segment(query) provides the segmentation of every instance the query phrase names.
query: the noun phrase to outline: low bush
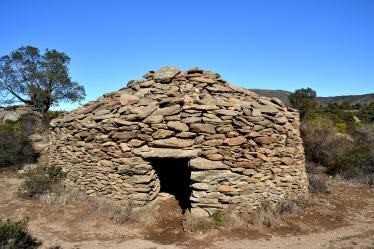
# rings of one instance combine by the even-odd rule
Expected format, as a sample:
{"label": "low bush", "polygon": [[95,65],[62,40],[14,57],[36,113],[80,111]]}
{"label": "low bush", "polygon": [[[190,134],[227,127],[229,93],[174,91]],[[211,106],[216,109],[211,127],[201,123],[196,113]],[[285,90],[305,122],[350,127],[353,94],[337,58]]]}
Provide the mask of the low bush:
{"label": "low bush", "polygon": [[214,228],[219,228],[223,226],[225,221],[225,215],[222,211],[218,210],[212,214],[212,219]]}
{"label": "low bush", "polygon": [[253,224],[260,225],[264,225],[267,227],[271,227],[278,215],[278,213],[276,207],[272,206],[270,202],[266,201],[259,206],[254,215],[253,220]]}
{"label": "low bush", "polygon": [[311,193],[320,194],[326,194],[330,193],[329,188],[328,189],[326,178],[320,175],[310,174],[309,176],[308,174],[309,186],[309,190]]}
{"label": "low bush", "polygon": [[309,173],[319,165],[323,165],[327,169],[327,173],[334,174],[340,174],[346,177],[360,177],[363,175],[374,175],[374,142],[372,138],[374,135],[374,129],[372,125],[364,125],[352,129],[350,134],[337,132],[337,128],[333,121],[326,116],[319,116],[312,119],[305,119],[301,127],[301,132],[304,143],[306,157],[309,165],[316,165],[313,167],[308,168]]}
{"label": "low bush", "polygon": [[0,123],[0,168],[4,168],[6,167],[19,165],[22,162],[23,156],[22,152],[25,142],[22,136],[21,129],[20,125],[17,123],[9,121],[3,122],[5,123]]}
{"label": "low bush", "polygon": [[24,219],[17,221],[13,221],[8,219],[4,221],[0,221],[0,248],[7,249],[30,249],[37,248],[41,246],[42,242],[37,239],[30,234],[27,229],[28,219]]}
{"label": "low bush", "polygon": [[303,138],[306,156],[307,160],[316,164],[323,165],[331,171],[336,170],[339,164],[340,158],[353,148],[352,142],[348,138],[344,136],[338,135],[336,129],[332,120],[324,116],[304,121],[301,127],[301,134]]}
{"label": "low bush", "polygon": [[11,167],[18,167],[25,163],[34,163],[38,155],[35,151],[28,137],[36,131],[42,131],[46,129],[41,123],[39,119],[34,115],[23,115],[17,122],[9,121],[4,122],[0,122],[0,168]]}
{"label": "low bush", "polygon": [[65,175],[61,167],[56,166],[52,165],[38,165],[37,167],[29,169],[22,175],[23,181],[19,189],[19,195],[26,197],[37,197],[48,192],[53,192],[56,188],[61,187],[62,180],[64,179]]}

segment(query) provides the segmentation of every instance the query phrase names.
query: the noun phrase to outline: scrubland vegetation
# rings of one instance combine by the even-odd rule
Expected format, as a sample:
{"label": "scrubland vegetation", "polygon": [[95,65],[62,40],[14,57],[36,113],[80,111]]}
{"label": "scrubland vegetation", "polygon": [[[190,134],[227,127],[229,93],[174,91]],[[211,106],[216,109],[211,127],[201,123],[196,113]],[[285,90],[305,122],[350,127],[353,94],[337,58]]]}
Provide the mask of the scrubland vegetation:
{"label": "scrubland vegetation", "polygon": [[27,229],[28,219],[24,219],[16,221],[8,220],[0,220],[0,248],[5,249],[29,249],[38,248],[42,243],[38,239],[34,237],[29,233]]}
{"label": "scrubland vegetation", "polygon": [[198,217],[193,216],[188,212],[185,213],[183,219],[183,227],[185,231],[193,232],[200,231],[207,231],[213,229],[230,228],[251,228],[272,227],[282,214],[289,213],[293,213],[299,210],[307,208],[312,205],[307,199],[302,198],[284,201],[275,206],[268,202],[263,202],[255,212],[237,212],[234,208],[221,211],[215,211],[210,218]]}
{"label": "scrubland vegetation", "polygon": [[7,168],[20,168],[22,165],[30,163],[35,163],[37,158],[37,153],[35,152],[31,142],[29,136],[36,133],[43,133],[47,131],[49,127],[49,122],[54,118],[55,118],[62,113],[59,111],[48,111],[42,116],[38,116],[31,114],[22,115],[18,122],[10,121],[0,122],[0,172]]}
{"label": "scrubland vegetation", "polygon": [[7,121],[0,124],[0,169],[7,167],[18,167],[25,163],[31,162],[35,160],[34,156],[33,149],[28,138],[29,135],[32,134],[35,128],[34,123],[34,117],[30,116],[23,116],[19,121],[15,122],[11,121]]}
{"label": "scrubland vegetation", "polygon": [[[305,152],[307,161],[307,169],[311,175],[319,169],[324,169],[325,173],[332,175],[340,175],[346,178],[356,180],[370,185],[374,185],[374,104],[362,104],[350,105],[349,103],[337,104],[320,105],[315,101],[316,94],[314,90],[309,88],[296,90],[295,93],[289,96],[290,101],[294,107],[300,110],[301,120],[301,133],[304,143]],[[311,178],[311,184],[316,184],[316,178]]]}

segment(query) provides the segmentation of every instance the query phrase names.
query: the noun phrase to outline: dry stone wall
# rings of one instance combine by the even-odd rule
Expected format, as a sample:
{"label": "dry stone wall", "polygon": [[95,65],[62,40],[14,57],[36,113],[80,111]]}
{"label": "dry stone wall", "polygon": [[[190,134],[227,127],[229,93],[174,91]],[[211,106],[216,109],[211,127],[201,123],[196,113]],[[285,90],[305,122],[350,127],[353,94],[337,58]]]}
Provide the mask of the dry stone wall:
{"label": "dry stone wall", "polygon": [[151,162],[151,158],[190,158],[191,183],[192,192],[190,198],[193,213],[200,215],[211,213],[215,210],[234,206],[240,209],[254,210],[264,201],[275,203],[307,193],[307,180],[305,171],[303,146],[299,131],[299,116],[296,110],[288,108],[278,99],[262,97],[250,91],[232,86],[217,74],[195,68],[182,72],[176,67],[164,67],[159,70],[147,73],[142,80],[131,80],[126,87],[116,92],[106,94],[95,101],[87,104],[66,115],[51,122],[50,162],[63,167],[66,171],[70,182],[79,186],[92,196],[103,196],[120,201],[131,201],[138,206],[144,205],[156,198],[160,190],[160,182]]}

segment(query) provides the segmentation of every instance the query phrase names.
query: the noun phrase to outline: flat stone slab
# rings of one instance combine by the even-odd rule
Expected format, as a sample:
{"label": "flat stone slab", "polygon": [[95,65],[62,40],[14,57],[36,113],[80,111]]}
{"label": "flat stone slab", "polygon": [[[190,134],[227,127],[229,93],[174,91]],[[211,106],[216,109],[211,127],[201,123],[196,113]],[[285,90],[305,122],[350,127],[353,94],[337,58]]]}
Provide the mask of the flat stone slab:
{"label": "flat stone slab", "polygon": [[188,139],[181,139],[173,137],[170,138],[157,140],[156,140],[149,143],[152,147],[173,148],[186,148],[191,146],[194,144],[194,140]]}
{"label": "flat stone slab", "polygon": [[167,67],[163,67],[159,70],[154,73],[153,77],[156,82],[168,82],[172,80],[180,71],[178,68],[170,66],[165,66]]}
{"label": "flat stone slab", "polygon": [[200,157],[196,158],[195,158],[190,161],[190,167],[194,169],[208,170],[219,169],[229,169],[230,167],[220,161],[214,161],[210,160]]}
{"label": "flat stone slab", "polygon": [[170,149],[154,148],[150,148],[150,151],[145,151],[135,150],[134,153],[139,155],[143,157],[144,158],[194,158],[198,156],[201,152],[201,149],[186,150],[178,149]]}

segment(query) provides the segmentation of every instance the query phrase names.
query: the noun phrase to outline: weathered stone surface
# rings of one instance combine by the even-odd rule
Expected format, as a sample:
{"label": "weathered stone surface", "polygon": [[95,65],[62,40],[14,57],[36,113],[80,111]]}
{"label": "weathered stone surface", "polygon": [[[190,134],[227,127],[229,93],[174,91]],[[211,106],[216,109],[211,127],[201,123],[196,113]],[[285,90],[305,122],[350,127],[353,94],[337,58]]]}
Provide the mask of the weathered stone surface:
{"label": "weathered stone surface", "polygon": [[138,97],[134,95],[126,94],[122,94],[119,99],[121,104],[124,105],[130,105],[135,104],[139,101],[139,97]]}
{"label": "weathered stone surface", "polygon": [[203,83],[212,84],[216,83],[217,82],[213,80],[208,78],[200,77],[195,77],[191,79],[194,81],[195,81]]}
{"label": "weathered stone surface", "polygon": [[102,160],[98,163],[102,166],[105,167],[110,167],[114,164],[110,161],[108,160]]}
{"label": "weathered stone surface", "polygon": [[193,140],[185,139],[181,139],[173,137],[170,138],[157,140],[150,142],[150,146],[159,147],[163,147],[168,148],[166,147],[173,148],[184,148],[192,146],[194,143],[194,141]]}
{"label": "weathered stone surface", "polygon": [[242,136],[237,136],[239,137],[234,137],[225,139],[224,142],[229,145],[231,146],[240,145],[246,142],[247,140],[246,138]]}
{"label": "weathered stone surface", "polygon": [[174,135],[176,133],[173,131],[163,129],[159,129],[151,135],[155,139],[160,139],[169,137]]}
{"label": "weathered stone surface", "polygon": [[159,148],[150,148],[150,150],[148,151],[138,151],[134,150],[134,154],[135,153],[145,158],[192,158],[196,157],[201,153],[201,149],[185,150],[179,149]]}
{"label": "weathered stone surface", "polygon": [[190,186],[194,189],[199,190],[210,190],[214,189],[214,186],[211,185],[206,183],[195,183]]}
{"label": "weathered stone surface", "polygon": [[221,162],[217,161],[213,161],[203,158],[200,157],[190,160],[190,167],[194,169],[208,170],[217,169],[228,169],[229,167]]}
{"label": "weathered stone surface", "polygon": [[117,124],[122,125],[130,126],[135,124],[134,123],[129,121],[117,118],[113,118],[112,121]]}
{"label": "weathered stone surface", "polygon": [[217,153],[215,154],[209,154],[205,156],[210,160],[217,161],[219,161],[223,159],[223,155]]}
{"label": "weathered stone surface", "polygon": [[202,118],[200,117],[187,117],[189,118],[185,118],[181,120],[181,122],[189,124],[187,123],[196,123],[201,122]]}
{"label": "weathered stone surface", "polygon": [[262,136],[264,137],[257,137],[253,140],[256,142],[262,144],[271,144],[273,141],[272,137],[266,136]]}
{"label": "weathered stone surface", "polygon": [[100,120],[109,119],[114,117],[114,114],[110,113],[102,115],[100,115],[96,116],[96,114],[93,118],[93,120]]}
{"label": "weathered stone surface", "polygon": [[231,116],[237,116],[238,114],[238,112],[237,111],[222,109],[218,110],[216,110],[213,112],[220,115]]}
{"label": "weathered stone surface", "polygon": [[157,82],[170,82],[180,71],[178,68],[170,66],[165,66],[167,67],[162,67],[160,70],[156,71],[153,75],[153,79]]}
{"label": "weathered stone surface", "polygon": [[181,110],[181,106],[179,105],[173,105],[173,106],[162,108],[159,109],[154,112],[153,115],[163,115],[161,116],[173,115],[179,113]]}
{"label": "weathered stone surface", "polygon": [[257,153],[257,157],[263,160],[264,161],[269,161],[269,158],[265,155],[261,153]]}
{"label": "weathered stone surface", "polygon": [[249,137],[259,137],[262,135],[258,132],[256,131],[252,131],[249,133]]}
{"label": "weathered stone surface", "polygon": [[178,121],[171,121],[167,123],[168,128],[169,128],[176,131],[186,132],[189,131],[189,127],[185,124]]}
{"label": "weathered stone surface", "polygon": [[13,111],[9,111],[5,112],[5,113],[2,120],[3,122],[7,121],[11,121],[15,122],[19,120],[20,116],[17,112]]}
{"label": "weathered stone surface", "polygon": [[203,209],[203,208],[198,207],[195,207],[191,208],[191,215],[194,217],[206,218],[210,216],[209,212]]}
{"label": "weathered stone surface", "polygon": [[188,106],[184,106],[183,109],[186,109],[201,110],[207,111],[212,110],[218,110],[219,108],[218,106],[211,104],[212,105],[204,104],[200,104],[202,105],[196,104],[192,104]]}
{"label": "weathered stone surface", "polygon": [[178,133],[174,136],[181,138],[193,138],[197,136],[197,134],[193,132],[182,132]]}
{"label": "weathered stone surface", "polygon": [[129,145],[133,147],[139,147],[145,144],[145,141],[144,141],[137,139],[133,139],[129,141],[128,144]]}
{"label": "weathered stone surface", "polygon": [[223,145],[224,141],[223,139],[211,139],[213,140],[208,140],[202,143],[203,145],[208,146],[212,146],[216,147],[217,146]]}
{"label": "weathered stone surface", "polygon": [[197,123],[194,123],[190,124],[190,130],[194,132],[201,133],[205,133],[214,134],[216,132],[215,129],[214,125],[208,124]]}
{"label": "weathered stone surface", "polygon": [[235,188],[229,185],[220,185],[219,187],[218,185],[217,191],[222,192],[237,192],[239,191]]}
{"label": "weathered stone surface", "polygon": [[233,167],[242,168],[256,168],[256,164],[252,161],[241,161],[239,162],[235,162],[233,165]]}
{"label": "weathered stone surface", "polygon": [[129,145],[125,143],[120,143],[120,147],[123,152],[126,152],[131,151],[131,147],[127,146]]}
{"label": "weathered stone surface", "polygon": [[290,157],[282,157],[284,158],[280,158],[280,161],[286,165],[290,165],[294,163],[294,160]]}
{"label": "weathered stone surface", "polygon": [[118,141],[124,141],[126,142],[133,138],[136,138],[138,133],[139,132],[133,131],[125,131],[121,132],[117,132],[112,135],[112,139]]}
{"label": "weathered stone surface", "polygon": [[160,115],[151,115],[153,116],[148,116],[147,118],[143,120],[144,123],[157,124],[161,123],[163,121],[164,117]]}

